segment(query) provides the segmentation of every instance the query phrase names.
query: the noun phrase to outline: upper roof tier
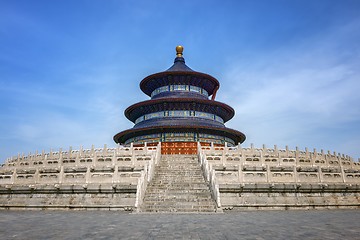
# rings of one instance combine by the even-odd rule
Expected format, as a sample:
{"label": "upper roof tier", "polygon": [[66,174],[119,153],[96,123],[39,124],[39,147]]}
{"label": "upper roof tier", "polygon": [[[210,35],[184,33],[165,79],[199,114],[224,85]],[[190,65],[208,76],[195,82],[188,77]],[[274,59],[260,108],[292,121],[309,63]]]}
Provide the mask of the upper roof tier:
{"label": "upper roof tier", "polygon": [[182,55],[183,49],[182,45],[176,47],[177,54],[173,64],[170,68],[165,71],[153,74],[148,76],[141,81],[140,87],[143,92],[149,96],[151,96],[151,93],[156,89],[163,86],[172,85],[189,85],[196,86],[202,88],[206,90],[210,96],[218,89],[220,85],[217,79],[207,74],[195,71],[190,68],[185,64],[185,60]]}
{"label": "upper roof tier", "polygon": [[177,54],[173,65],[165,72],[173,72],[175,71],[186,72],[186,71],[195,72],[185,64],[185,60],[183,57],[183,47],[181,46],[177,46],[176,49]]}

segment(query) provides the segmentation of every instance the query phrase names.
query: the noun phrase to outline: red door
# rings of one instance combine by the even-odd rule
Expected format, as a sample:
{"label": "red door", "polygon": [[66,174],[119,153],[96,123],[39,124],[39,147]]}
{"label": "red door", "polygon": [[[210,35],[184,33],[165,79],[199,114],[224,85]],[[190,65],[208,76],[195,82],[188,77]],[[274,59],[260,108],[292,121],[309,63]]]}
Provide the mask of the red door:
{"label": "red door", "polygon": [[183,154],[192,155],[197,154],[197,142],[162,142],[161,145],[161,154]]}

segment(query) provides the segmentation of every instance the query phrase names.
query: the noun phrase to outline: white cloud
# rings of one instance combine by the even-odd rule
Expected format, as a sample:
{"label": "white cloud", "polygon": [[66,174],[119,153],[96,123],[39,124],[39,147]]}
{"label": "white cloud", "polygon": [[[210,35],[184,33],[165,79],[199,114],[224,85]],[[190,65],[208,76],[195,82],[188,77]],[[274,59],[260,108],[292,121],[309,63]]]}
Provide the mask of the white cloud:
{"label": "white cloud", "polygon": [[[360,134],[360,109],[359,105],[360,99],[360,84],[359,80],[360,74],[360,53],[353,53],[345,58],[338,50],[338,45],[341,45],[343,36],[334,37],[336,33],[330,33],[322,38],[308,39],[307,44],[303,43],[290,51],[286,48],[261,55],[261,62],[247,63],[245,68],[243,62],[234,63],[225,75],[225,82],[233,84],[233,88],[227,90],[232,98],[225,98],[227,103],[235,108],[237,116],[227,125],[244,131],[247,135],[249,140],[260,144],[264,143],[289,145],[296,144],[303,146],[314,143],[315,139],[322,142],[315,145],[326,146],[334,146],[338,147],[337,151],[350,150],[343,144],[334,145],[335,137],[330,138],[330,131],[338,131],[348,124],[357,123],[357,126],[352,130]],[[349,135],[349,142],[358,142],[359,135]],[[343,33],[345,29],[339,29],[338,34]],[[360,150],[355,153],[360,157]],[[348,26],[345,31],[349,31]]]}

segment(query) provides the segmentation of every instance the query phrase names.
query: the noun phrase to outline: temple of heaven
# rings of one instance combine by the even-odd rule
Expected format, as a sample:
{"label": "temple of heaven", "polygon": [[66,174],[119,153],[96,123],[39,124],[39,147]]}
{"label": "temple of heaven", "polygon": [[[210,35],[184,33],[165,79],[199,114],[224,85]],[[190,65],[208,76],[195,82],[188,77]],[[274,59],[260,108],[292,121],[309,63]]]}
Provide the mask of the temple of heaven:
{"label": "temple of heaven", "polygon": [[176,46],[176,57],[172,66],[165,71],[153,74],[148,76],[141,81],[140,86],[141,90],[152,99],[137,103],[128,107],[125,111],[125,116],[135,124],[133,128],[120,132],[114,136],[114,142],[121,144],[130,144],[159,143],[157,142],[168,143],[174,142],[193,143],[199,142],[203,144],[211,143],[215,144],[233,146],[243,142],[246,138],[244,134],[236,130],[225,127],[224,123],[230,120],[234,115],[234,109],[226,104],[216,101],[215,100],[216,93],[219,88],[219,84],[218,80],[207,74],[194,71],[186,65],[183,56],[183,46]]}
{"label": "temple of heaven", "polygon": [[50,209],[115,210],[145,212],[183,213],[270,209],[326,209],[331,208],[360,209],[360,164],[347,155],[322,150],[294,149],[267,148],[264,144],[261,148],[240,146],[245,139],[245,134],[224,126],[234,115],[234,109],[223,103],[215,101],[216,93],[219,88],[218,80],[207,74],[194,71],[187,66],[183,57],[183,47],[177,46],[175,62],[168,70],[145,77],[140,84],[140,89],[152,99],[129,106],[125,111],[126,117],[135,124],[132,128],[114,135],[114,139],[117,144],[116,148],[107,147],[86,149],[82,148],[45,152],[45,151],[19,155],[7,159],[4,164],[0,164],[0,209]]}

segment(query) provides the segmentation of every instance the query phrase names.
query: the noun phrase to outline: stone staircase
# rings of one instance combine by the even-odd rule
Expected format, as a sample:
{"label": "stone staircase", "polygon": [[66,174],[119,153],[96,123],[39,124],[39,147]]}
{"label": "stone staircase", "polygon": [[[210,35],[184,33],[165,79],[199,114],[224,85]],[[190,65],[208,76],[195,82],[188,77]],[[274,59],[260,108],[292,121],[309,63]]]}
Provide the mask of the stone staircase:
{"label": "stone staircase", "polygon": [[215,212],[216,210],[215,203],[211,196],[211,193],[208,185],[205,180],[199,163],[197,155],[162,155],[160,163],[156,167],[154,176],[152,180],[149,184],[146,191],[142,208],[141,207],[142,212]]}

